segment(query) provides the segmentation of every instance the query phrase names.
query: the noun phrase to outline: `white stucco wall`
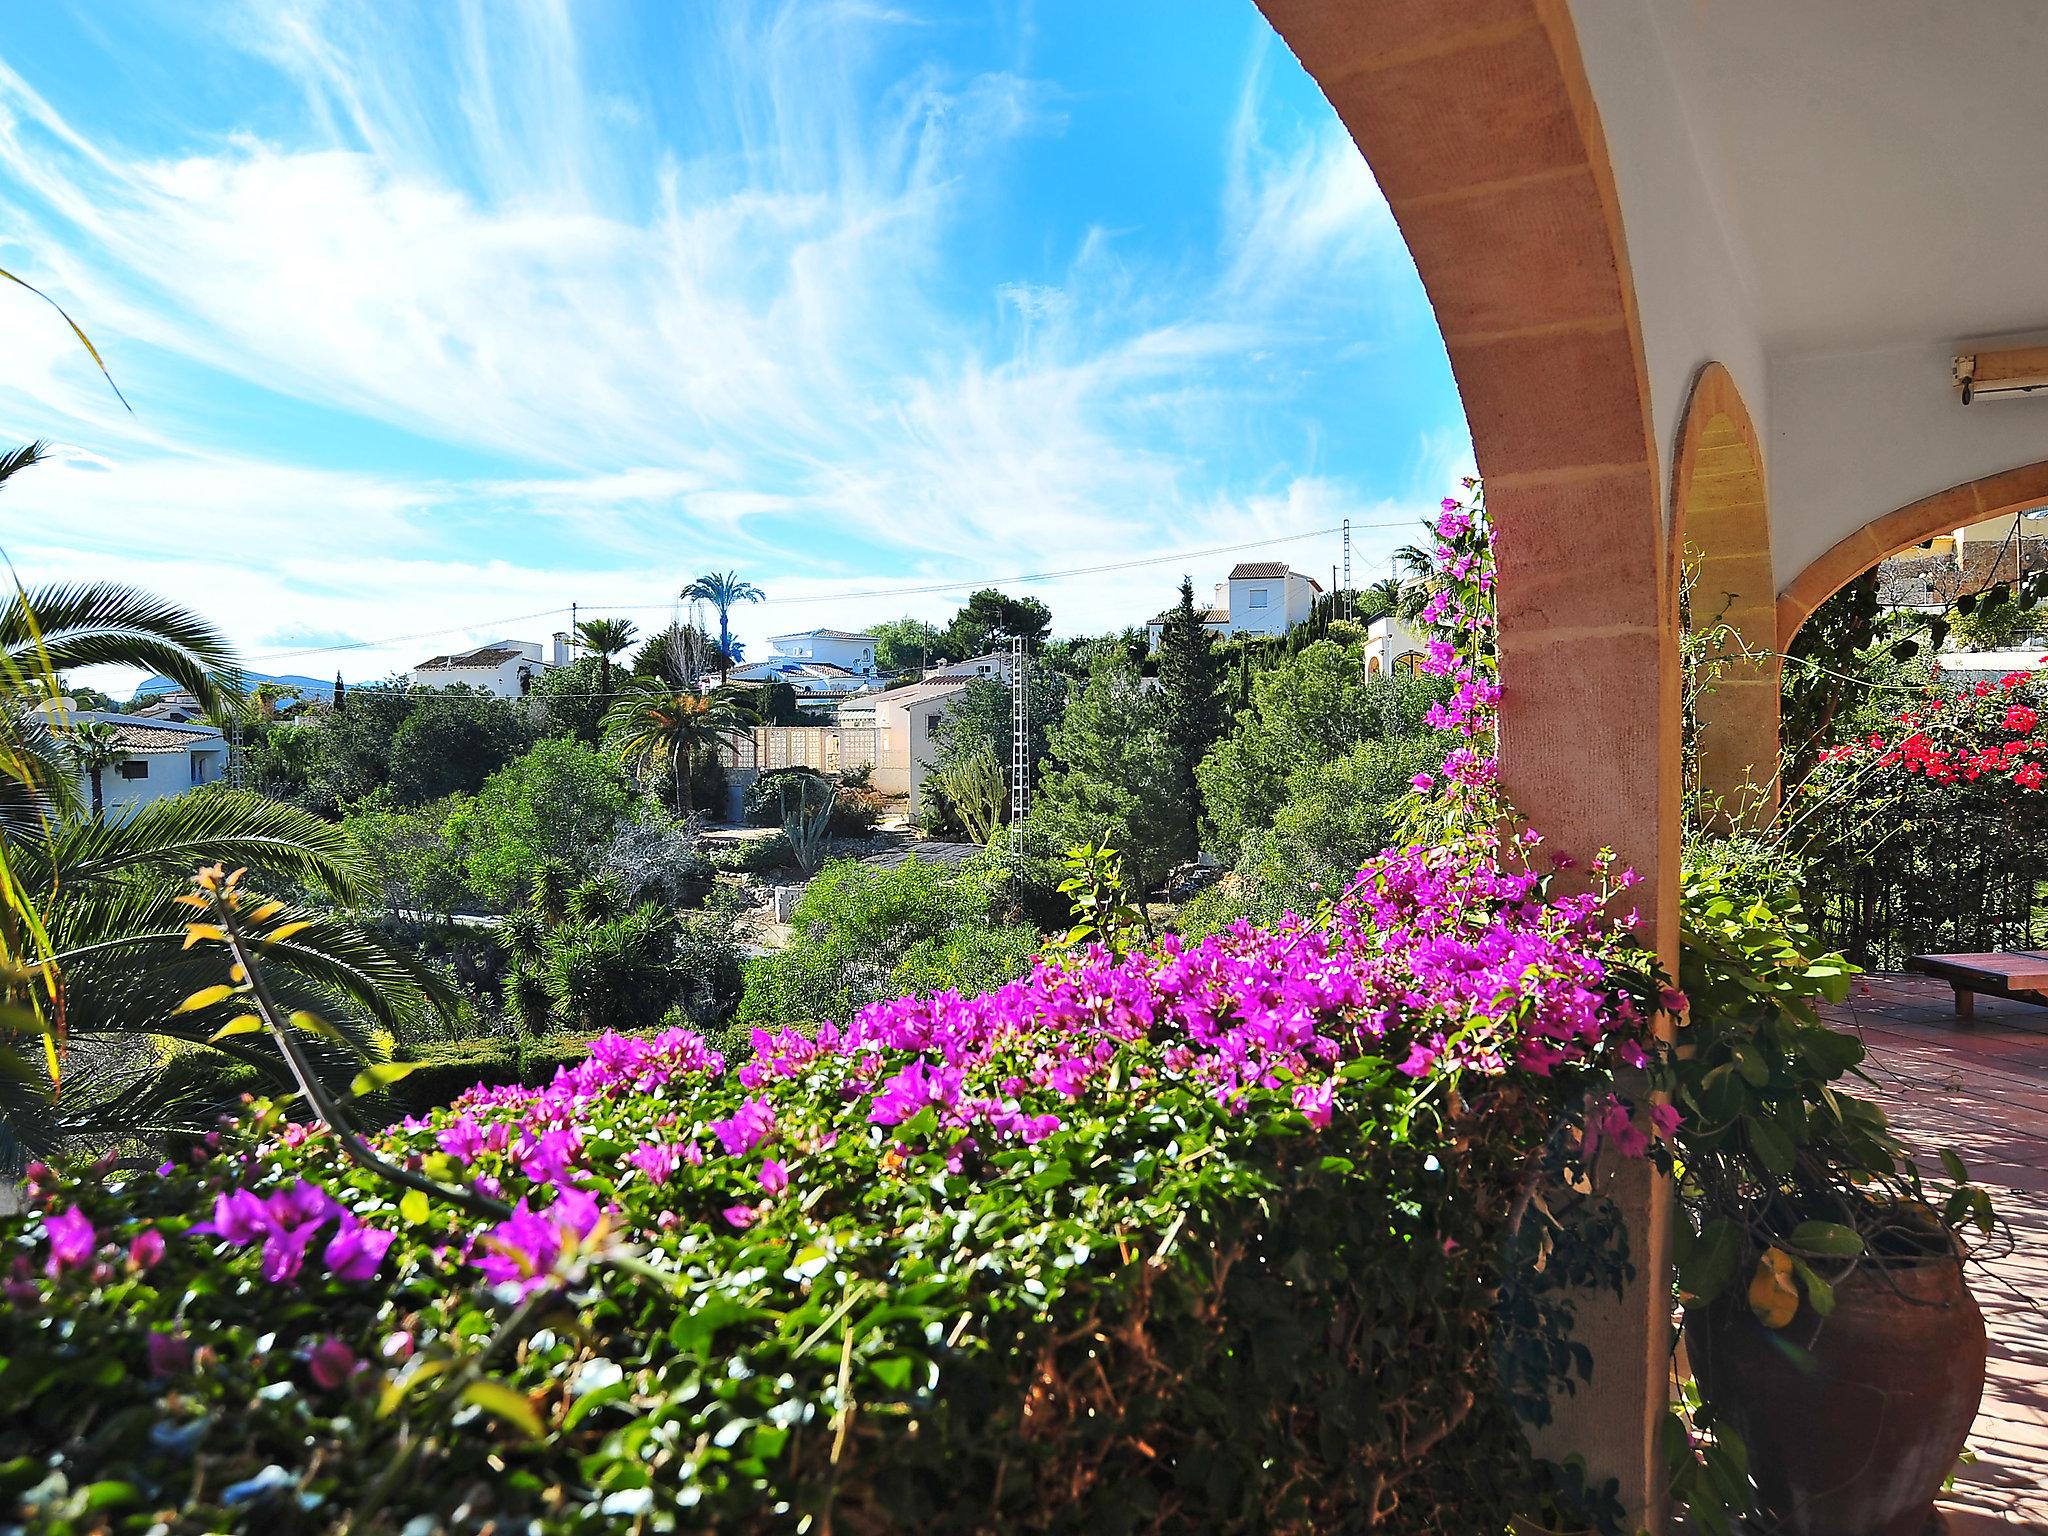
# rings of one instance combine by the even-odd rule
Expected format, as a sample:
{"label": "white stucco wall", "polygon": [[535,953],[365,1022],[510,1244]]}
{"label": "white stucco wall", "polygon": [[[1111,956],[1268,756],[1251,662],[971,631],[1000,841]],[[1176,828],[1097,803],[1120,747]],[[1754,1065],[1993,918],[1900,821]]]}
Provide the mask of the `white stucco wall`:
{"label": "white stucco wall", "polygon": [[1669,520],[1671,466],[1693,380],[1704,363],[1720,360],[1734,378],[1760,435],[1768,435],[1773,403],[1764,351],[1717,189],[1727,172],[1713,163],[1713,148],[1696,140],[1681,105],[1681,74],[1696,67],[1693,37],[1653,0],[1571,0],[1580,46],[1599,109],[1623,214],[1624,235],[1640,311],[1664,506]]}
{"label": "white stucco wall", "polygon": [[[1673,457],[1693,379],[1707,361],[1721,361],[1735,378],[1764,446],[1776,582],[1781,589],[1826,548],[1897,507],[1963,482],[2048,458],[2048,401],[1985,401],[1963,408],[1948,381],[1956,350],[1999,331],[2013,311],[2011,260],[2038,256],[1971,242],[2006,221],[1982,216],[2004,205],[2015,218],[2038,216],[2037,172],[2016,170],[2023,147],[1983,144],[1963,163],[1927,127],[1971,91],[1949,91],[1948,74],[1981,70],[2025,30],[2024,12],[2003,0],[1980,12],[1949,58],[1907,39],[1952,24],[1888,0],[1866,25],[1905,31],[1854,38],[1838,70],[1818,75],[1797,57],[1866,24],[1851,6],[1774,10],[1749,0],[1707,6],[1687,0],[1569,0],[1622,203],[1624,234],[1640,312],[1667,518]],[[2001,344],[2026,345],[2046,337],[2005,335]]]}
{"label": "white stucco wall", "polygon": [[1780,408],[1779,427],[1766,438],[1774,516],[1774,567],[1780,588],[1836,540],[1903,505],[1962,483],[2048,458],[2048,398],[1982,399],[1965,408],[1949,381],[1955,341],[1861,352],[1783,357],[1772,362],[1772,388]]}

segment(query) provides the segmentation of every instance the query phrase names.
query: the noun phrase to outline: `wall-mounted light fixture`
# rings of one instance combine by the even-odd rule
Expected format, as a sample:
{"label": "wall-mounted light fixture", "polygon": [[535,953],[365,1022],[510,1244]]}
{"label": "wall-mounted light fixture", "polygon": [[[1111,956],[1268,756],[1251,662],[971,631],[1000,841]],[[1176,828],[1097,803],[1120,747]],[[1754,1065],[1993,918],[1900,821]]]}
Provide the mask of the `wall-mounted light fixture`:
{"label": "wall-mounted light fixture", "polygon": [[1953,362],[1953,381],[1965,406],[1981,399],[2013,398],[2048,389],[2048,346],[2000,350],[1983,350],[1957,355]]}

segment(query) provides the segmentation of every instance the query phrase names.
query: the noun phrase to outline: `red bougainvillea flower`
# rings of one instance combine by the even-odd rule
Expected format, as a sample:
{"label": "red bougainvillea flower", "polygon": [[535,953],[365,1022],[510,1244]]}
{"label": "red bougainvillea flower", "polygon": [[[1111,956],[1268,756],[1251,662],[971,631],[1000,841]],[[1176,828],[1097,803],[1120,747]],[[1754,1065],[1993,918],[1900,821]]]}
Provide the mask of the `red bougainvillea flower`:
{"label": "red bougainvillea flower", "polygon": [[2005,728],[2010,732],[2021,735],[2029,734],[2035,729],[2038,717],[2035,710],[2025,705],[2012,705],[2007,708],[2004,718]]}
{"label": "red bougainvillea flower", "polygon": [[340,1338],[329,1337],[313,1347],[308,1356],[309,1372],[318,1385],[327,1390],[335,1390],[346,1384],[357,1368],[358,1360],[352,1348]]}
{"label": "red bougainvillea flower", "polygon": [[160,1232],[151,1227],[136,1234],[129,1246],[129,1261],[135,1269],[144,1270],[152,1268],[163,1259],[166,1249],[165,1240]]}

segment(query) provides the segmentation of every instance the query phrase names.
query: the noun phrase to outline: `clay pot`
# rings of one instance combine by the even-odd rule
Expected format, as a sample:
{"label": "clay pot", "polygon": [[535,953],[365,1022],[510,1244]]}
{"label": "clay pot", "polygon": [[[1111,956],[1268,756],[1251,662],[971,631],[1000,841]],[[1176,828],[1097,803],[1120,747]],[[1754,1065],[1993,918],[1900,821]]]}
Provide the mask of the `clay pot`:
{"label": "clay pot", "polygon": [[1933,1518],[1933,1500],[1956,1463],[1978,1408],[1986,1372],[1986,1326],[1955,1259],[1933,1259],[1858,1269],[1838,1285],[1834,1313],[1821,1319],[1805,1302],[1786,1329],[1771,1330],[1756,1320],[1738,1283],[1709,1306],[1688,1311],[1686,1346],[1704,1398],[1743,1437],[1757,1490],[1759,1528],[1789,1536],[1923,1536]]}

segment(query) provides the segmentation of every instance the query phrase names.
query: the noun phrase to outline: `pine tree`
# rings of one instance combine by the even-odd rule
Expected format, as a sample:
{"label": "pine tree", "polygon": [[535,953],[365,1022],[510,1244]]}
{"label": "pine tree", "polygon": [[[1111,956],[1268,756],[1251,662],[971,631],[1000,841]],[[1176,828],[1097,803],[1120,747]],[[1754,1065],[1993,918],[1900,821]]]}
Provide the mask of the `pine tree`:
{"label": "pine tree", "polygon": [[1214,652],[1214,639],[1195,608],[1191,579],[1183,578],[1178,606],[1169,612],[1161,630],[1158,673],[1161,686],[1161,721],[1170,754],[1175,800],[1191,836],[1201,817],[1196,766],[1221,737],[1224,725],[1221,670]]}
{"label": "pine tree", "polygon": [[1049,736],[1054,766],[1045,773],[1034,817],[1060,848],[1105,838],[1126,857],[1126,872],[1135,890],[1149,891],[1192,852],[1192,828],[1185,815],[1165,730],[1159,691],[1148,687],[1130,658],[1119,650],[1097,656],[1087,681]]}

